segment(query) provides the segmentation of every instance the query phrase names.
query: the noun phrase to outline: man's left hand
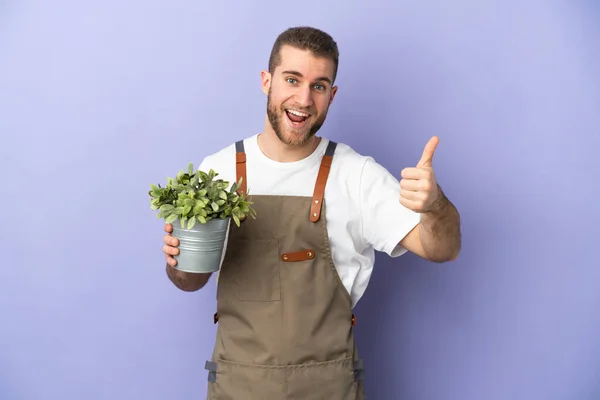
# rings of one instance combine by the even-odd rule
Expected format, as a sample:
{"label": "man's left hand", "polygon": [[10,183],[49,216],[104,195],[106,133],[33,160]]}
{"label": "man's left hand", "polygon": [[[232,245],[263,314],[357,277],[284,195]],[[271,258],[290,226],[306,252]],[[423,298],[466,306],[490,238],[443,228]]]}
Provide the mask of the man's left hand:
{"label": "man's left hand", "polygon": [[429,140],[425,147],[421,158],[415,168],[406,168],[401,171],[400,192],[400,203],[411,210],[420,213],[425,213],[431,211],[440,195],[440,191],[435,176],[432,164],[434,153],[439,142],[439,138],[435,136]]}

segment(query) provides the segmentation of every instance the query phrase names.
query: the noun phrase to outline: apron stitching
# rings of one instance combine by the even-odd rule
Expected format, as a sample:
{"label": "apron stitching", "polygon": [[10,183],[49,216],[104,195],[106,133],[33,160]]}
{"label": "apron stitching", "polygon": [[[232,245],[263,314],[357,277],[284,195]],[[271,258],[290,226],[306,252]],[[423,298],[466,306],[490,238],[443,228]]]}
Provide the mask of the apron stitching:
{"label": "apron stitching", "polygon": [[218,363],[225,365],[229,365],[234,367],[255,368],[259,369],[276,370],[283,370],[312,369],[319,367],[324,367],[333,364],[349,363],[353,363],[352,356],[346,356],[338,359],[325,361],[308,363],[296,364],[279,365],[265,364],[259,364],[247,363],[229,360],[217,359]]}

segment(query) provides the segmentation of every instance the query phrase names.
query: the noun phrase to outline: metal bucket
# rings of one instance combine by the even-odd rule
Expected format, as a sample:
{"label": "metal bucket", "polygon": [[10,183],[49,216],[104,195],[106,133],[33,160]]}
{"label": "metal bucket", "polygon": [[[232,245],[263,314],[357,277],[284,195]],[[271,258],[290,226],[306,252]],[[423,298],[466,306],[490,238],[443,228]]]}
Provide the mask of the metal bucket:
{"label": "metal bucket", "polygon": [[172,236],[179,240],[179,254],[173,257],[177,260],[176,269],[186,272],[197,273],[206,273],[215,272],[220,269],[230,218],[224,219],[217,218],[209,221],[205,224],[198,222],[190,229],[182,229],[181,224],[179,219],[172,223],[173,229]]}

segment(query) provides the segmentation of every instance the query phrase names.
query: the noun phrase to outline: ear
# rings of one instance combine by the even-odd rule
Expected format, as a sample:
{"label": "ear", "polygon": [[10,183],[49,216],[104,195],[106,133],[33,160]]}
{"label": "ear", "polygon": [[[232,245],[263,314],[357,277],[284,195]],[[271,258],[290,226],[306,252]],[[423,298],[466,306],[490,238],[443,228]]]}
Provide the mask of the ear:
{"label": "ear", "polygon": [[330,100],[329,101],[329,105],[331,105],[337,92],[338,88],[338,86],[333,86],[331,92]]}
{"label": "ear", "polygon": [[261,88],[264,94],[268,95],[271,83],[271,75],[268,71],[264,70],[262,71],[261,72]]}

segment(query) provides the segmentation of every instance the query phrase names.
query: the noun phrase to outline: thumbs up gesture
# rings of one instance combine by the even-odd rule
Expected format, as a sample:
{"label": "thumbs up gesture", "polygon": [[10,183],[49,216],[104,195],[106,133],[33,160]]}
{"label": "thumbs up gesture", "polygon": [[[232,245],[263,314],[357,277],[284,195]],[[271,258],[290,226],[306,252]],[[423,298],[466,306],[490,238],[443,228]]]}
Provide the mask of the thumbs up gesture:
{"label": "thumbs up gesture", "polygon": [[438,187],[432,165],[434,153],[439,142],[439,138],[434,136],[429,141],[425,147],[421,158],[415,168],[406,168],[401,171],[400,192],[400,203],[409,209],[419,213],[425,213],[431,211],[436,201],[440,196],[440,191]]}

